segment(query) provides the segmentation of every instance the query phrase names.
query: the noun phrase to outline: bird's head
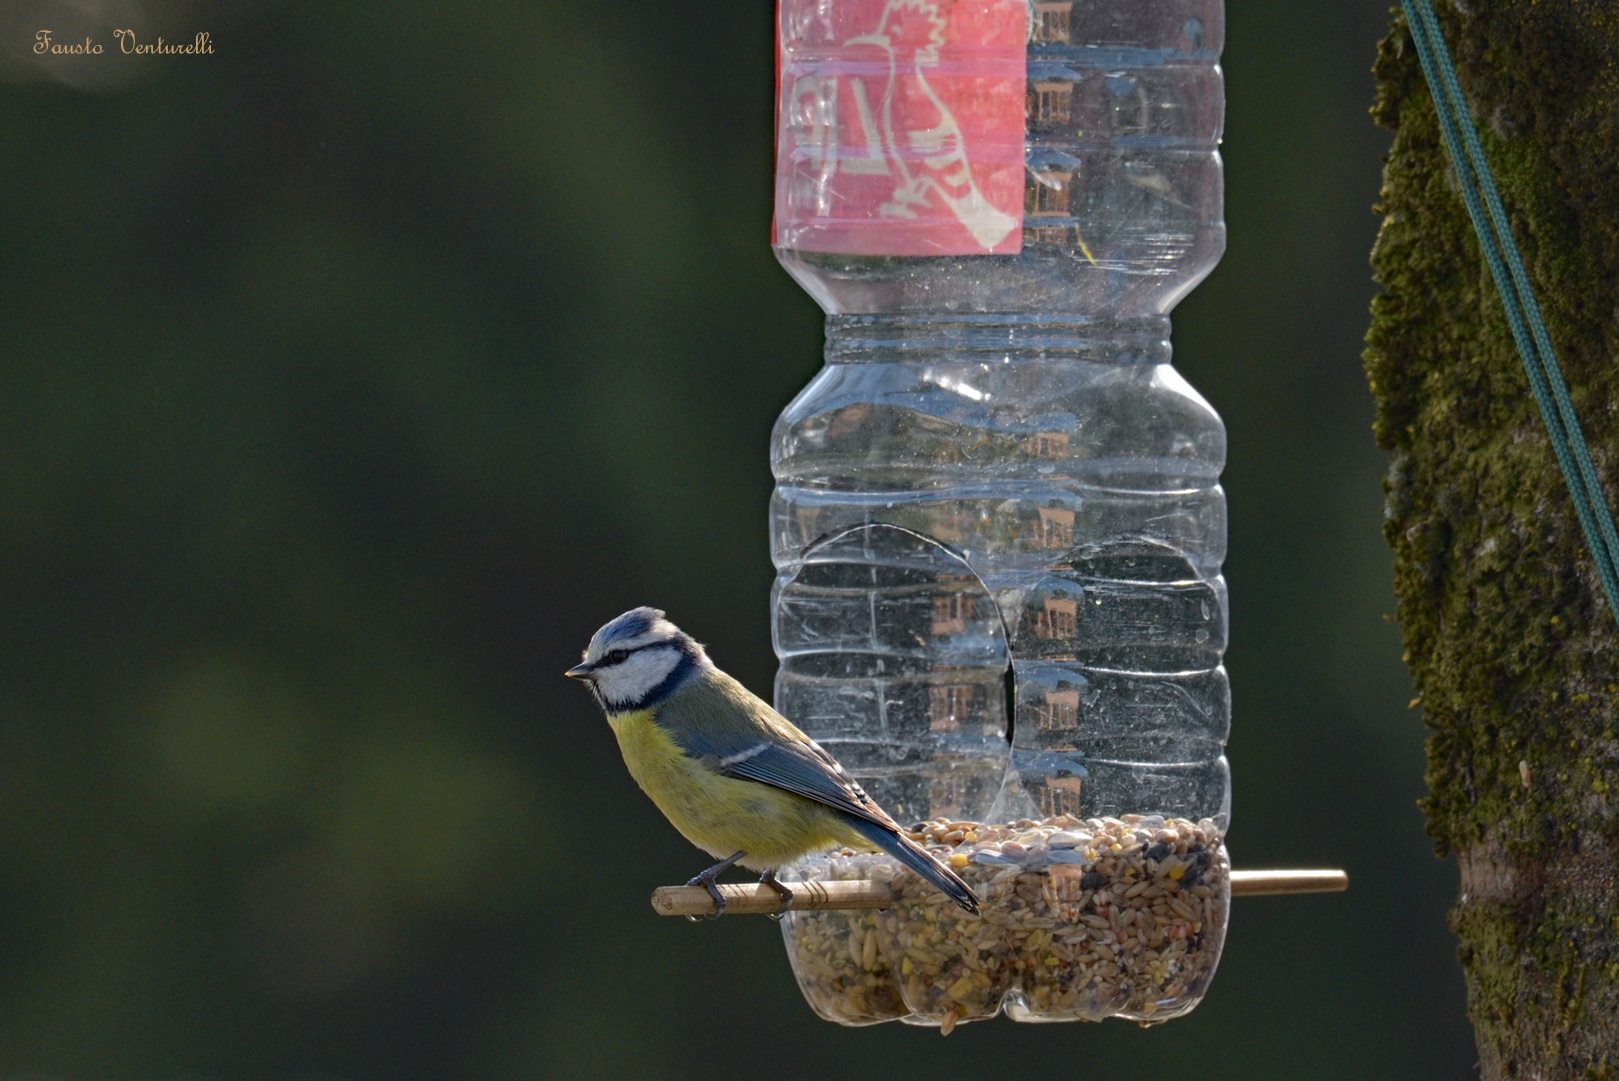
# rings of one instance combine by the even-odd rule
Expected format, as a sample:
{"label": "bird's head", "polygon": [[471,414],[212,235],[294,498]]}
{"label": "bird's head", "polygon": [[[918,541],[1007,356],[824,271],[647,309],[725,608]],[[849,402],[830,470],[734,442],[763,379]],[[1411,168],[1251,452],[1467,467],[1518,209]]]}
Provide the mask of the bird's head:
{"label": "bird's head", "polygon": [[580,663],[564,674],[585,681],[606,711],[617,712],[653,707],[665,699],[687,679],[712,665],[701,645],[667,619],[662,611],[642,606],[618,616],[594,633]]}

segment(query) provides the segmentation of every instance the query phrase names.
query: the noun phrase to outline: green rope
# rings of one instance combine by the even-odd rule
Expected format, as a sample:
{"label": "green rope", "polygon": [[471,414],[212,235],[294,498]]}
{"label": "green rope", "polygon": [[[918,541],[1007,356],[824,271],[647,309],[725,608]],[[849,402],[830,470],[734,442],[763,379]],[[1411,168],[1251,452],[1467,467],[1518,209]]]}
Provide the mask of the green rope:
{"label": "green rope", "polygon": [[1401,0],[1468,211],[1499,292],[1531,388],[1549,434],[1553,451],[1566,483],[1612,613],[1619,622],[1619,535],[1569,396],[1555,352],[1549,338],[1435,16],[1429,0]]}

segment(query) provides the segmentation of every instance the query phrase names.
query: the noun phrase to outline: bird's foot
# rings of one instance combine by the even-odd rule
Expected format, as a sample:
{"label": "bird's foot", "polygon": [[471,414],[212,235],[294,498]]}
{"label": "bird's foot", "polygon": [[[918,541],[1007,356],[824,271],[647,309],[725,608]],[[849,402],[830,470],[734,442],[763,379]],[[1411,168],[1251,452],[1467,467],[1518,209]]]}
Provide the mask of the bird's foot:
{"label": "bird's foot", "polygon": [[790,909],[794,896],[794,892],[777,880],[775,870],[771,869],[764,872],[759,881],[760,883],[769,887],[777,893],[782,899],[782,904],[780,908],[769,914],[771,919],[779,921]]}
{"label": "bird's foot", "polygon": [[[701,872],[685,883],[689,886],[703,886],[712,898],[715,908],[714,912],[703,918],[716,919],[723,913],[727,903],[714,883],[718,876],[728,869],[745,855],[745,851],[737,851],[725,859]],[[687,916],[688,920],[695,922],[700,918],[696,916]]]}

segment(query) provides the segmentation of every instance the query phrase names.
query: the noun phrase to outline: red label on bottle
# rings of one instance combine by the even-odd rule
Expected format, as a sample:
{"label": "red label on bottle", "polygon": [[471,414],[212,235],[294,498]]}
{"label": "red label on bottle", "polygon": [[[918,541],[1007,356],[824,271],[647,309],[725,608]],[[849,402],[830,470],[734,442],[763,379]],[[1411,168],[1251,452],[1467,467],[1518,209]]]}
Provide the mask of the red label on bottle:
{"label": "red label on bottle", "polygon": [[774,244],[791,249],[869,255],[1009,254],[1020,251],[1023,206],[1025,45],[1027,37],[1028,0],[780,0],[778,11],[778,126]]}

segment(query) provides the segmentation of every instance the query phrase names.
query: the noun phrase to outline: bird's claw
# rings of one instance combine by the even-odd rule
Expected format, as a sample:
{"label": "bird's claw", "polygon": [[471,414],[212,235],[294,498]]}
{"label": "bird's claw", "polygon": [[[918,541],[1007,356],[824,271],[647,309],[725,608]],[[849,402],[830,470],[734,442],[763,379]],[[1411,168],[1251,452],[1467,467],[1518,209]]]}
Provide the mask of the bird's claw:
{"label": "bird's claw", "polygon": [[[722,915],[727,903],[712,879],[700,875],[688,882],[688,885],[703,885],[714,901],[714,911],[705,915],[701,918],[708,920],[718,919]],[[688,917],[695,922],[699,917]]]}
{"label": "bird's claw", "polygon": [[717,877],[745,855],[745,851],[739,851],[695,876],[685,884],[689,886],[703,886],[714,902],[714,911],[702,917],[692,915],[687,917],[689,921],[696,922],[700,918],[711,920],[719,918],[723,913],[727,903],[715,884]]}
{"label": "bird's claw", "polygon": [[778,921],[790,910],[794,897],[794,892],[778,881],[774,870],[767,870],[760,878],[760,883],[768,886],[782,898],[782,906],[775,911],[768,914],[771,919]]}

